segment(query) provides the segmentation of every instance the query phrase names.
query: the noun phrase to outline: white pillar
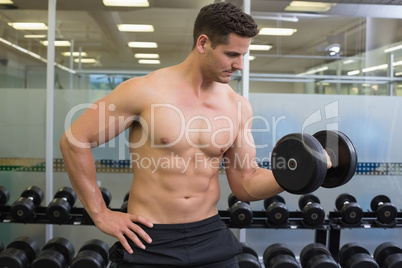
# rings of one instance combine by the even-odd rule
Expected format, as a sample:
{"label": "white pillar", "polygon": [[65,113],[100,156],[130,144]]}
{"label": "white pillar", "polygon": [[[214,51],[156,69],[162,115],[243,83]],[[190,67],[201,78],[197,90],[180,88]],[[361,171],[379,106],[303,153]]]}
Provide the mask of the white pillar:
{"label": "white pillar", "polygon": [[[244,56],[243,63],[242,82],[242,94],[247,100],[249,97],[249,73],[250,69],[249,56],[249,50]],[[250,0],[243,0],[244,12],[248,14],[252,13],[251,12],[250,10],[251,10]]]}

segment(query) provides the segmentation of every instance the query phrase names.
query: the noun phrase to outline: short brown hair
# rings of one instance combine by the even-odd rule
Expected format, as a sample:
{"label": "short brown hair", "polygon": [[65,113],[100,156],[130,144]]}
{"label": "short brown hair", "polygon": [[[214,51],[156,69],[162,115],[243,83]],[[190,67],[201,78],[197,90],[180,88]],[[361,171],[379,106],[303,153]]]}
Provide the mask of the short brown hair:
{"label": "short brown hair", "polygon": [[207,35],[211,41],[213,48],[220,44],[227,44],[228,40],[229,34],[234,33],[244,37],[248,37],[252,38],[258,34],[257,25],[252,17],[241,10],[241,9],[230,3],[222,2],[206,5],[201,9],[194,23],[193,38],[193,48],[195,48],[198,37],[203,34]]}

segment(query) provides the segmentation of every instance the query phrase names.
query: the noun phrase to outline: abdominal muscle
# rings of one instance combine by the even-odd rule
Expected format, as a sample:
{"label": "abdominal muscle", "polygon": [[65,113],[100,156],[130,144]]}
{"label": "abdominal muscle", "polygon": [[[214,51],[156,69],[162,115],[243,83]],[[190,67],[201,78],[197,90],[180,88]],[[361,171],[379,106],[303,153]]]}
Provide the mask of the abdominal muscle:
{"label": "abdominal muscle", "polygon": [[[167,161],[165,168],[152,166],[145,168],[133,163],[133,168],[134,176],[129,198],[128,209],[128,213],[138,215],[146,218],[156,224],[169,224],[194,222],[202,220],[217,214],[217,203],[220,197],[219,178],[219,167],[215,165],[209,165],[199,166],[197,162],[193,161],[189,161],[185,166],[180,167],[174,166],[172,161],[169,169]],[[217,162],[217,159],[212,160]]]}

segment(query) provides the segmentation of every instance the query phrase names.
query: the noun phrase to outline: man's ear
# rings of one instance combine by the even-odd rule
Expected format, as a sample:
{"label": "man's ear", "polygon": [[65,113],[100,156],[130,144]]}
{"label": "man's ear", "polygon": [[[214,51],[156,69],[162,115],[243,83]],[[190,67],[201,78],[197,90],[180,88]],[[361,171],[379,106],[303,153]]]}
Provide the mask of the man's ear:
{"label": "man's ear", "polygon": [[197,47],[197,51],[202,54],[203,53],[205,52],[205,47],[208,42],[209,42],[209,37],[204,34],[203,34],[198,37],[196,47]]}

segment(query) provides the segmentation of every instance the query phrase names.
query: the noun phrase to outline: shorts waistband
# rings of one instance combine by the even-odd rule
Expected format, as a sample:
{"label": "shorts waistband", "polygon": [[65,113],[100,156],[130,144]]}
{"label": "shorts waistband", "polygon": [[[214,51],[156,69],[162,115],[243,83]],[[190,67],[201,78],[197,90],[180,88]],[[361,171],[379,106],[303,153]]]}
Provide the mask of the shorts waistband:
{"label": "shorts waistband", "polygon": [[157,230],[155,229],[162,230],[186,230],[198,228],[217,222],[219,223],[222,222],[219,214],[217,214],[213,216],[199,221],[187,223],[171,224],[154,224],[152,229]]}

